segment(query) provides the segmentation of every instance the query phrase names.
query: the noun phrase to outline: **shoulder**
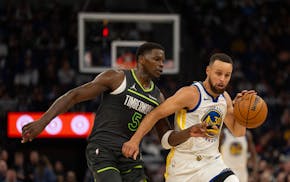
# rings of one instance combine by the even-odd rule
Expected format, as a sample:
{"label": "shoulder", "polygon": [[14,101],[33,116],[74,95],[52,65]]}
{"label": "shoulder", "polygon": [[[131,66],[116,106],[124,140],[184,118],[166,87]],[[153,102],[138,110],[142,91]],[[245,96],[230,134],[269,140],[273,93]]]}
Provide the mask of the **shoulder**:
{"label": "shoulder", "polygon": [[177,92],[179,92],[183,94],[189,95],[193,95],[199,93],[199,91],[197,87],[198,86],[192,85],[188,86],[185,86],[179,89]]}
{"label": "shoulder", "polygon": [[124,79],[125,75],[124,70],[117,70],[111,69],[106,71],[105,71],[96,76],[94,80],[92,81],[94,85],[95,84],[100,84],[105,86],[111,89],[112,90],[116,89],[122,82]]}
{"label": "shoulder", "polygon": [[225,90],[223,94],[224,96],[227,100],[230,99],[231,99],[231,98],[228,92],[226,91]]}
{"label": "shoulder", "polygon": [[162,92],[160,90],[160,98],[161,102],[164,102],[165,100],[165,98]]}
{"label": "shoulder", "polygon": [[97,77],[109,77],[120,78],[124,78],[125,72],[124,74],[124,70],[119,70],[111,69],[106,71],[105,71],[99,74]]}
{"label": "shoulder", "polygon": [[227,103],[227,105],[232,105],[232,101],[231,97],[227,91],[226,90],[223,94]]}
{"label": "shoulder", "polygon": [[198,103],[199,97],[199,92],[197,87],[192,85],[190,86],[186,86],[181,88],[175,93],[174,98],[175,98],[180,101],[182,101],[183,105],[187,107],[186,108],[190,110],[190,109],[195,108]]}
{"label": "shoulder", "polygon": [[109,81],[119,81],[117,80],[121,81],[123,80],[125,75],[124,70],[117,70],[112,69],[105,71],[96,76],[94,80],[96,81],[102,79]]}

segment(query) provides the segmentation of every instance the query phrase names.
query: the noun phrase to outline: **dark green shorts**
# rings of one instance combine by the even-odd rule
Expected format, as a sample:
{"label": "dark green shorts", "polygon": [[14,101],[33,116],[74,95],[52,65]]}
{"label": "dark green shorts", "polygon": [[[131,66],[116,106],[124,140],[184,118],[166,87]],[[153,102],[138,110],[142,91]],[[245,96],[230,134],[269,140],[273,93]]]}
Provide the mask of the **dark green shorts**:
{"label": "dark green shorts", "polygon": [[121,148],[109,148],[99,144],[91,143],[87,145],[86,154],[87,162],[88,166],[94,175],[95,181],[102,182],[108,181],[121,182],[135,182],[146,181],[146,176],[144,170],[144,165],[142,159],[141,161],[139,156],[137,160],[129,158],[124,157],[121,152]]}

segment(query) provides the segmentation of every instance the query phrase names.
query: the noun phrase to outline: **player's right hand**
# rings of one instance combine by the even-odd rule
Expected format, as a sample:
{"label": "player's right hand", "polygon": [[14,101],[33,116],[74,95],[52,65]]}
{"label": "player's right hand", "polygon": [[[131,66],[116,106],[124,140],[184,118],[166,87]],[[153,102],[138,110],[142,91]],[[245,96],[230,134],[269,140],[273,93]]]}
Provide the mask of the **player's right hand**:
{"label": "player's right hand", "polygon": [[22,127],[22,138],[21,143],[25,143],[29,141],[30,142],[36,137],[44,130],[45,126],[43,126],[43,125],[38,119],[37,121],[31,122],[27,124]]}
{"label": "player's right hand", "polygon": [[206,123],[199,123],[201,124],[196,124],[191,126],[189,132],[190,132],[190,136],[193,137],[206,137],[207,135],[206,136],[207,128],[206,129],[207,125]]}
{"label": "player's right hand", "polygon": [[130,140],[126,142],[125,142],[122,147],[122,151],[123,155],[127,158],[134,158],[132,159],[136,160],[139,153],[139,144],[134,142],[135,141]]}

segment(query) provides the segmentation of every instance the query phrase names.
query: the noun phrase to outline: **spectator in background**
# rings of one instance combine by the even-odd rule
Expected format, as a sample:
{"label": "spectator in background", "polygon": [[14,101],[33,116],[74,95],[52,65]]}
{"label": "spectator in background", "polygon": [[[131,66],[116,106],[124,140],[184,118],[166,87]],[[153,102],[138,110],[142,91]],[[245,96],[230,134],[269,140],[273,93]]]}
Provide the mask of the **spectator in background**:
{"label": "spectator in background", "polygon": [[5,180],[8,168],[7,164],[5,160],[0,159],[0,182],[4,182]]}
{"label": "spectator in background", "polygon": [[69,170],[66,174],[66,182],[77,182],[77,180],[75,172],[71,170]]}
{"label": "spectator in background", "polygon": [[66,90],[72,88],[74,85],[75,77],[76,75],[74,69],[72,69],[70,64],[69,60],[66,59],[68,58],[64,58],[62,61],[62,64],[60,69],[59,69],[57,74],[58,78],[59,81],[64,90]]}
{"label": "spectator in background", "polygon": [[1,149],[0,156],[0,160],[4,160],[4,161],[8,162],[9,155],[7,150],[3,149],[2,151]]}
{"label": "spectator in background", "polygon": [[[2,59],[6,58],[8,54],[8,47],[6,43],[5,44],[4,39],[2,35],[0,33],[0,62],[2,62]],[[2,67],[5,65],[0,65],[0,67]]]}
{"label": "spectator in background", "polygon": [[34,182],[56,182],[57,180],[56,176],[54,172],[51,164],[48,158],[44,155],[42,155],[35,169],[34,176]]}
{"label": "spectator in background", "polygon": [[58,182],[64,182],[65,178],[64,169],[63,163],[61,161],[57,160],[54,165],[54,170],[56,175],[57,181]]}
{"label": "spectator in background", "polygon": [[283,172],[285,171],[280,171],[277,176],[276,178],[276,182],[288,182],[286,179],[287,173]]}
{"label": "spectator in background", "polygon": [[17,179],[17,175],[15,170],[13,169],[8,169],[6,176],[5,182],[19,182]]}
{"label": "spectator in background", "polygon": [[259,175],[260,173],[258,181],[265,182],[272,182],[272,181],[274,178],[274,173],[273,175],[274,171],[272,165],[270,165],[267,161],[262,159],[262,160],[259,161]]}
{"label": "spectator in background", "polygon": [[43,83],[47,89],[51,88],[53,85],[58,83],[57,68],[56,69],[57,65],[58,59],[55,55],[51,55],[47,60],[46,66],[42,76],[43,76],[42,81],[43,79]]}
{"label": "spectator in background", "polygon": [[25,55],[24,66],[24,67],[19,69],[21,70],[20,71],[16,73],[14,80],[14,84],[17,85],[21,85],[29,87],[29,86],[34,85],[32,86],[37,85],[39,78],[39,74],[38,69],[37,69],[33,67],[30,53],[27,53],[26,57]]}
{"label": "spectator in background", "polygon": [[44,111],[47,107],[46,103],[47,105],[46,99],[43,92],[43,88],[41,87],[34,87],[32,92],[33,94],[31,98],[30,105],[29,103],[30,107],[29,108],[34,111]]}
{"label": "spectator in background", "polygon": [[32,18],[32,13],[30,5],[28,2],[22,1],[24,2],[21,2],[19,6],[17,6],[14,16],[16,20],[31,20]]}
{"label": "spectator in background", "polygon": [[15,152],[14,156],[14,160],[13,169],[15,170],[18,181],[22,181],[21,182],[25,180],[25,175],[24,160],[24,154],[21,152]]}
{"label": "spectator in background", "polygon": [[34,150],[30,152],[29,157],[29,161],[26,168],[27,172],[26,171],[27,176],[27,180],[31,182],[32,181],[34,181],[35,176],[34,178],[36,168],[39,162],[39,155],[38,151]]}
{"label": "spectator in background", "polygon": [[47,50],[49,49],[50,41],[51,43],[50,36],[50,35],[47,29],[43,28],[42,27],[40,35],[37,38],[35,43],[35,47],[40,50]]}

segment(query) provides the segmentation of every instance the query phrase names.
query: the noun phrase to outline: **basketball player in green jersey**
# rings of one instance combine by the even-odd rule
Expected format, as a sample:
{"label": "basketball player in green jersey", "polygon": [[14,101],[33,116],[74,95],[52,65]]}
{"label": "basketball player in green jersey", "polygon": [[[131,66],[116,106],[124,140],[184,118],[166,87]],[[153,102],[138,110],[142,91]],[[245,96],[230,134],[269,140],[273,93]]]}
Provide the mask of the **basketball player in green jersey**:
{"label": "basketball player in green jersey", "polygon": [[[102,101],[97,111],[93,128],[88,140],[86,155],[88,165],[94,176],[95,181],[108,182],[120,182],[124,181],[129,182],[147,181],[144,171],[143,163],[139,155],[137,160],[124,157],[121,150],[124,142],[128,141],[138,128],[139,124],[143,117],[164,100],[163,96],[158,87],[154,84],[152,80],[157,78],[161,75],[165,58],[165,53],[164,49],[161,45],[154,43],[145,43],[138,48],[136,55],[137,61],[137,65],[136,69],[128,70],[109,70],[100,74],[92,81],[69,91],[62,96],[58,98],[39,120],[29,123],[22,128],[22,142],[31,141],[42,132],[52,119],[61,113],[65,112],[74,105],[80,102],[95,98],[102,95]],[[168,130],[169,126],[166,120],[156,127],[160,137]]]}

